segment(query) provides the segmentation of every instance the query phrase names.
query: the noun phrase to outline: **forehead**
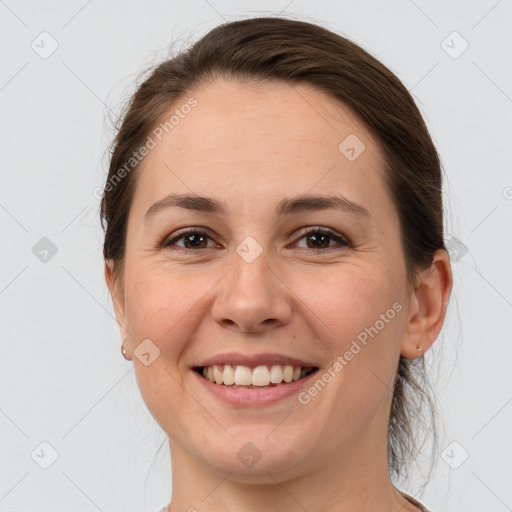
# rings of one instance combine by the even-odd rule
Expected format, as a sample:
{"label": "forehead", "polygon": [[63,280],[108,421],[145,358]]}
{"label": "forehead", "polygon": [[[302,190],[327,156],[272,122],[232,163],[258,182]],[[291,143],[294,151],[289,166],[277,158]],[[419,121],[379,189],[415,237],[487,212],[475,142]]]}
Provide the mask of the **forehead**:
{"label": "forehead", "polygon": [[146,204],[157,200],[167,193],[179,191],[210,195],[215,192],[227,200],[241,194],[254,196],[260,192],[268,197],[289,195],[292,188],[297,193],[306,193],[314,187],[314,192],[333,192],[333,186],[357,201],[375,202],[375,194],[384,191],[382,176],[384,162],[379,148],[371,134],[348,106],[308,85],[277,82],[270,83],[227,81],[218,78],[201,90],[196,90],[178,100],[162,119],[163,124],[173,118],[167,125],[160,125],[159,138],[152,135],[155,145],[142,162],[134,202]]}

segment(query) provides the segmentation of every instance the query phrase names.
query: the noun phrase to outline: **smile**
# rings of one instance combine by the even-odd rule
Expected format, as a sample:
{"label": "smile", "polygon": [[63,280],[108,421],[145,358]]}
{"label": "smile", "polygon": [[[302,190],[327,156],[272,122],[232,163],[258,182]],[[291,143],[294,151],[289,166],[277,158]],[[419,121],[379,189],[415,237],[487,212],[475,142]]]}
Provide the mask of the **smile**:
{"label": "smile", "polygon": [[276,364],[270,365],[260,365],[252,368],[248,366],[240,365],[216,364],[211,366],[198,367],[194,370],[212,383],[223,386],[233,388],[242,388],[246,389],[257,388],[261,389],[279,386],[300,380],[318,369],[315,367],[308,367]]}

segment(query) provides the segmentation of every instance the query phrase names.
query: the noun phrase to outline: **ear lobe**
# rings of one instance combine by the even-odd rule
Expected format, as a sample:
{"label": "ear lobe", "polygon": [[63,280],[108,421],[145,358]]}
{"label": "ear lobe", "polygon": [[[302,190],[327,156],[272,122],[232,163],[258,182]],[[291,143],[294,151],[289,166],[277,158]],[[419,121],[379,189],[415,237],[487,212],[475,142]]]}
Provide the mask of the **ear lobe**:
{"label": "ear lobe", "polygon": [[416,287],[411,298],[409,311],[410,315],[401,348],[401,355],[407,358],[412,359],[422,355],[427,351],[437,338],[444,322],[447,307],[453,284],[453,280],[449,255],[444,249],[439,249],[434,255],[433,261],[430,267],[419,274]]}

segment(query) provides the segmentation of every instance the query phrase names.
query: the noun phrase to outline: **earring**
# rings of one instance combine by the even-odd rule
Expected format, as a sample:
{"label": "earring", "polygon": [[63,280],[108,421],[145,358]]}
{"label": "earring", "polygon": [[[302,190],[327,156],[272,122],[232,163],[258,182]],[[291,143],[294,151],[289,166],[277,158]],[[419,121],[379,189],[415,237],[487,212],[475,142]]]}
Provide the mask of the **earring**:
{"label": "earring", "polygon": [[421,353],[422,349],[422,346],[420,345],[417,346],[417,351]]}
{"label": "earring", "polygon": [[127,360],[129,360],[126,356],[127,352],[124,346],[124,344],[121,348],[122,353],[124,358]]}

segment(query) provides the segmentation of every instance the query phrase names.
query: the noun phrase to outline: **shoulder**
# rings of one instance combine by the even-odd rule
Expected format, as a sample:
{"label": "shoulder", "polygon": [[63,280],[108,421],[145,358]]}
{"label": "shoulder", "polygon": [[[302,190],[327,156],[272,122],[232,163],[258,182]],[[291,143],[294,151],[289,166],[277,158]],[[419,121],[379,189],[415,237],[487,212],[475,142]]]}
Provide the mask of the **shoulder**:
{"label": "shoulder", "polygon": [[426,507],[421,503],[411,496],[402,491],[399,491],[402,496],[411,503],[418,507],[421,511],[422,512],[432,512],[431,510]]}

